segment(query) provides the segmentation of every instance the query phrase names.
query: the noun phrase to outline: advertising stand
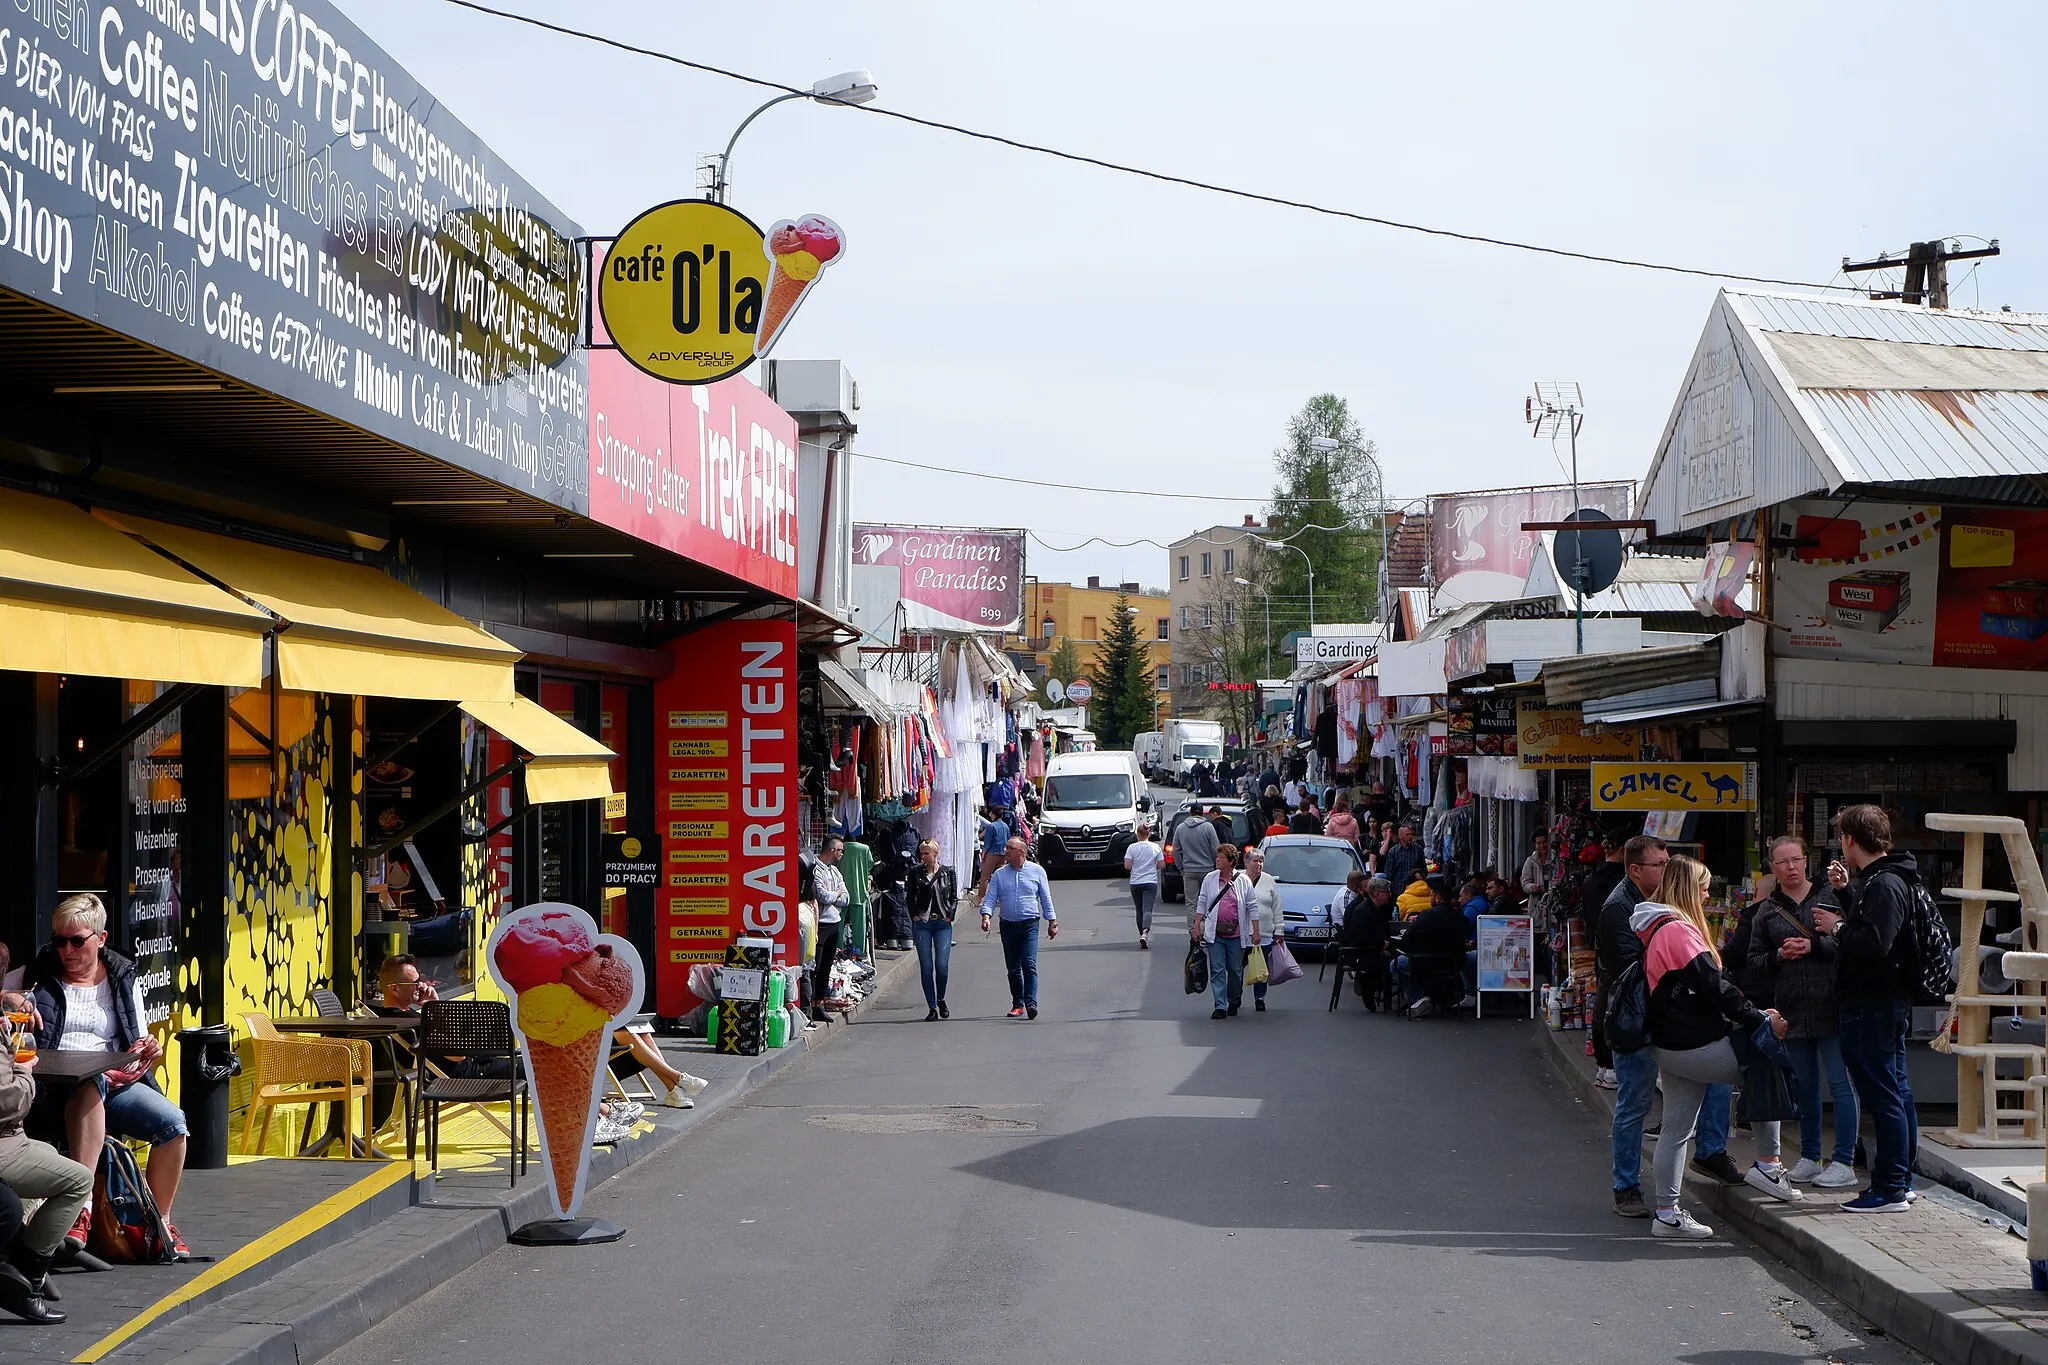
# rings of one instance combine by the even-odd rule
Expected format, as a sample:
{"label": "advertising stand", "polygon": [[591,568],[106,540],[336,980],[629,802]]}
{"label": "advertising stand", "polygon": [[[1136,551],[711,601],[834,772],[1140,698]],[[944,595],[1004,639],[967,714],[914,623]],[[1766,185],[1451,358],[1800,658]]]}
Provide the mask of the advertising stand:
{"label": "advertising stand", "polygon": [[1523,993],[1528,1000],[1529,1016],[1533,1019],[1536,1014],[1536,991],[1533,917],[1524,915],[1510,916],[1480,915],[1476,921],[1477,962],[1476,973],[1477,1017],[1482,1018],[1486,993]]}

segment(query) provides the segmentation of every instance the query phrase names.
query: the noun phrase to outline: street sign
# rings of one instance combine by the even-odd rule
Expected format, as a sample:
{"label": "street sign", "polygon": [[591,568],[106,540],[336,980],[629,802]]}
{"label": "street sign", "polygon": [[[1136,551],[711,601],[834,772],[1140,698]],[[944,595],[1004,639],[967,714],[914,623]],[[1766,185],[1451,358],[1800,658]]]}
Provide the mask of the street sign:
{"label": "street sign", "polygon": [[1085,679],[1077,679],[1066,687],[1066,696],[1068,700],[1080,705],[1084,705],[1092,699],[1092,685]]}

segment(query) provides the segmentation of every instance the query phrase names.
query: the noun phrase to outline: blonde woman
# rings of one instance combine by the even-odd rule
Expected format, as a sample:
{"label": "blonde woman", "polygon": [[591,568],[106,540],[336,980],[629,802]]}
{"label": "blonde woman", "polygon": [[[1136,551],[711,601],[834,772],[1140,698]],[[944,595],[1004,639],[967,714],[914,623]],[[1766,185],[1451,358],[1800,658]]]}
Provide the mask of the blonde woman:
{"label": "blonde woman", "polygon": [[[1656,898],[1637,907],[1629,927],[1643,941],[1645,982],[1650,994],[1651,1052],[1662,1080],[1665,1111],[1653,1161],[1656,1208],[1651,1232],[1660,1238],[1705,1239],[1714,1232],[1679,1207],[1680,1182],[1708,1086],[1740,1084],[1743,1075],[1729,1040],[1731,1026],[1749,1032],[1766,1023],[1782,1039],[1789,1026],[1774,1010],[1760,1012],[1725,975],[1703,912],[1710,878],[1707,868],[1693,859],[1674,855],[1667,866]],[[1745,1183],[1783,1201],[1796,1202],[1803,1197],[1787,1178],[1780,1157],[1780,1126],[1776,1121],[1751,1124],[1758,1158],[1743,1177]]]}

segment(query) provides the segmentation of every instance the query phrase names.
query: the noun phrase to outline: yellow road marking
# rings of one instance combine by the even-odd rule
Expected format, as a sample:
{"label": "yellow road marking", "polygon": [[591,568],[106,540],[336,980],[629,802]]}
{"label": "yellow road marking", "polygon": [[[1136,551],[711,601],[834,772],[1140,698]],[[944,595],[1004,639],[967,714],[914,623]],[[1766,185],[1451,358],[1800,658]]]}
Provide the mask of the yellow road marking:
{"label": "yellow road marking", "polygon": [[389,1163],[226,1256],[86,1349],[74,1360],[82,1365],[97,1361],[170,1310],[222,1284],[347,1213],[411,1174],[410,1167],[402,1161]]}

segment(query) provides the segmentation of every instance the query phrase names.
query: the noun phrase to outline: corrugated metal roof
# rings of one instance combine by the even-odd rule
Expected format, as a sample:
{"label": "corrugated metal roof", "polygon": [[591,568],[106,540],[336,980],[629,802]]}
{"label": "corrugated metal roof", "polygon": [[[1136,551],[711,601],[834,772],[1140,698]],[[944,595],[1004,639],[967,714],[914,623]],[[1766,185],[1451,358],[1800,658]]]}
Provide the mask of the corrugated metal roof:
{"label": "corrugated metal roof", "polygon": [[1546,703],[1554,705],[1621,697],[1667,686],[1711,680],[1718,686],[1720,671],[1720,643],[1716,640],[1694,645],[1572,656],[1545,660],[1542,675]]}
{"label": "corrugated metal roof", "polygon": [[1941,310],[1901,303],[1730,291],[1726,296],[1739,319],[1757,330],[1938,345],[2048,351],[2048,314],[1975,312],[1964,310]]}
{"label": "corrugated metal roof", "polygon": [[1956,477],[1992,477],[2048,473],[2048,395],[2032,392],[1806,389],[1800,391],[1847,458],[1853,481],[1868,483],[1896,483]]}

